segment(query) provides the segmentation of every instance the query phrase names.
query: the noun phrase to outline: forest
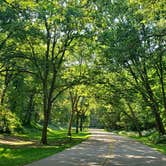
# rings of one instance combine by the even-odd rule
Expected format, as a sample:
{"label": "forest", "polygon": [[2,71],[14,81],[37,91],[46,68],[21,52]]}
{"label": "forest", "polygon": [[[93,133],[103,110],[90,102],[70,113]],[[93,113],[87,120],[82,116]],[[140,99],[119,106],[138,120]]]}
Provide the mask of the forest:
{"label": "forest", "polygon": [[50,127],[57,128],[65,128],[67,137],[72,137],[72,128],[75,128],[75,133],[79,133],[90,127],[103,128],[113,131],[131,131],[138,132],[139,136],[155,133],[155,139],[166,139],[166,48],[165,49],[166,41],[166,5],[164,0],[103,0],[5,0],[0,0],[0,131],[1,135],[7,134],[12,135],[19,133],[24,133],[28,127],[32,129],[39,125],[40,131],[40,137],[39,139],[41,144],[48,144],[48,134]]}

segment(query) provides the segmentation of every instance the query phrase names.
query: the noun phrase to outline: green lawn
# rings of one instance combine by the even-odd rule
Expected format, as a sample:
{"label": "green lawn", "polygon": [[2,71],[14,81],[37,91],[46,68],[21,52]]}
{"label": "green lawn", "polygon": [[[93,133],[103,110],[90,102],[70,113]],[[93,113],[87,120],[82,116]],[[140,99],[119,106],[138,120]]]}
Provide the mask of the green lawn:
{"label": "green lawn", "polygon": [[[49,145],[45,146],[44,145],[40,145],[40,138],[41,132],[36,129],[27,129],[25,134],[18,134],[13,137],[14,138],[21,139],[23,143],[18,145],[0,144],[0,166],[22,166],[33,161],[46,157],[61,151],[65,149],[80,143],[89,137],[89,133],[88,132],[84,132],[80,134],[73,134],[72,140],[69,139],[66,135],[66,130],[55,130],[49,129],[48,136],[48,141]],[[25,145],[24,142],[31,141],[35,142],[31,145]],[[4,135],[0,135],[2,139]]]}
{"label": "green lawn", "polygon": [[151,135],[147,136],[145,136],[139,137],[138,134],[137,134],[134,132],[128,132],[122,131],[124,132],[115,132],[118,134],[124,136],[126,136],[133,139],[138,141],[153,148],[154,149],[166,155],[166,143],[155,143],[150,139]]}

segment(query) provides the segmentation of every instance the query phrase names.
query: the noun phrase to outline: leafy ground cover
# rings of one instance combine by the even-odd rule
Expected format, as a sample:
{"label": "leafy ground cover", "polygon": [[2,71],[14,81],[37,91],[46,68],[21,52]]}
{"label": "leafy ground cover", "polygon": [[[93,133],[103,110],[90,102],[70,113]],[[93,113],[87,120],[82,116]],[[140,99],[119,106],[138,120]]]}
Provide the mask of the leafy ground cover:
{"label": "leafy ground cover", "polygon": [[46,146],[40,144],[40,140],[41,132],[39,129],[29,128],[25,130],[23,134],[7,135],[0,135],[0,166],[22,166],[33,161],[38,160],[64,150],[65,149],[73,146],[80,143],[85,140],[89,137],[89,133],[85,132],[78,134],[73,133],[72,139],[71,139],[66,135],[67,131],[64,129],[58,130],[54,130],[50,128],[48,130],[48,143],[50,143]]}

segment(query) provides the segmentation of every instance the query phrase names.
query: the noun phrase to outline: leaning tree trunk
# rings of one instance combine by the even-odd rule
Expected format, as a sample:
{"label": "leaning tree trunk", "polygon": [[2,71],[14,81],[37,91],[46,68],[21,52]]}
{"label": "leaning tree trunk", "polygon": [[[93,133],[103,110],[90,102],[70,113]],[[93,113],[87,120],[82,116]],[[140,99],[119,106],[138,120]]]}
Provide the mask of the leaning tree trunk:
{"label": "leaning tree trunk", "polygon": [[153,110],[154,116],[155,114],[156,125],[158,130],[161,135],[164,135],[165,134],[165,130],[162,120],[160,116],[160,113],[157,105],[155,104],[157,103],[153,103],[152,102],[151,107]]}
{"label": "leaning tree trunk", "polygon": [[164,135],[165,133],[164,125],[163,124],[162,120],[160,116],[160,112],[158,104],[155,98],[154,99],[154,95],[149,84],[147,86],[147,91],[149,95],[149,97],[151,101],[150,100],[151,104],[150,102],[151,109],[154,111],[152,111],[155,117],[156,122],[156,126],[160,134]]}
{"label": "leaning tree trunk", "polygon": [[159,106],[158,105],[157,100],[154,95],[153,91],[150,85],[147,72],[145,65],[144,66],[143,70],[144,69],[143,75],[141,75],[141,78],[144,82],[144,86],[146,90],[148,95],[149,95],[150,102],[150,106],[154,115],[156,122],[156,126],[159,133],[160,134],[164,135],[165,133],[164,125],[163,124],[160,114]]}
{"label": "leaning tree trunk", "polygon": [[133,69],[132,69],[130,64],[128,64],[129,70],[135,81],[138,86],[138,90],[141,94],[145,102],[147,102],[150,107],[151,107],[153,115],[154,115],[156,123],[156,127],[159,133],[163,135],[165,132],[164,126],[162,120],[160,116],[160,114],[157,102],[155,98],[152,90],[150,85],[148,76],[145,64],[143,64],[143,70],[141,70],[137,69],[138,72],[141,80],[144,87],[143,89],[139,87],[138,76],[137,78],[136,74]]}
{"label": "leaning tree trunk", "polygon": [[141,129],[140,128],[137,117],[136,116],[131,105],[128,103],[127,104],[128,106],[132,116],[132,119],[131,119],[133,122],[134,126],[135,126],[140,137],[142,137]]}
{"label": "leaning tree trunk", "polygon": [[150,101],[149,106],[151,107],[153,115],[154,115],[156,123],[156,127],[159,133],[163,135],[165,134],[165,130],[164,127],[160,114],[160,112],[158,104],[155,98],[154,99],[154,95],[150,87],[150,85],[147,90],[149,95]]}
{"label": "leaning tree trunk", "polygon": [[155,65],[157,74],[158,74],[159,80],[161,85],[161,89],[163,100],[163,107],[164,105],[165,115],[166,113],[166,96],[164,82],[164,73],[163,60],[162,55],[163,51],[160,55],[159,53],[159,63]]}

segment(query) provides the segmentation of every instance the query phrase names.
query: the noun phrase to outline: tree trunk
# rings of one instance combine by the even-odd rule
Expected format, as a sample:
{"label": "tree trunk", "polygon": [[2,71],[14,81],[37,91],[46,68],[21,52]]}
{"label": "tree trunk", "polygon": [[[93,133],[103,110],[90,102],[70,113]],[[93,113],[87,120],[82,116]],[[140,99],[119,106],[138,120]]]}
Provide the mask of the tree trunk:
{"label": "tree trunk", "polygon": [[[72,127],[73,119],[75,111],[76,112],[78,112],[78,109],[77,108],[80,97],[80,96],[77,95],[77,91],[75,94],[70,91],[69,94],[70,94],[71,102],[71,113],[69,121],[68,130],[68,137],[69,135],[71,139],[72,133],[71,134]],[[76,117],[77,119],[77,114]],[[76,125],[77,127],[77,124]]]}
{"label": "tree trunk", "polygon": [[146,90],[150,100],[149,104],[152,110],[152,112],[154,115],[156,122],[156,127],[159,133],[160,134],[164,135],[165,133],[164,125],[163,124],[162,120],[160,116],[160,112],[158,104],[153,92],[150,85],[148,76],[147,71],[145,65],[144,63],[143,72],[141,76],[142,81],[144,82],[144,86]]}
{"label": "tree trunk", "polygon": [[77,110],[76,119],[76,134],[80,133],[79,132],[79,114]]}
{"label": "tree trunk", "polygon": [[41,143],[43,144],[47,144],[47,130],[49,118],[48,102],[47,90],[46,86],[47,88],[46,82],[44,82],[43,85],[43,93],[44,91],[43,100],[43,104],[44,118],[43,126],[42,133]]}
{"label": "tree trunk", "polygon": [[29,106],[25,117],[25,121],[24,124],[26,125],[30,125],[31,123],[32,113],[34,110],[34,100],[35,92],[32,92],[30,96],[29,102]]}
{"label": "tree trunk", "polygon": [[72,135],[72,130],[71,132],[72,128],[72,125],[74,113],[74,109],[73,111],[72,109],[69,121],[68,130],[67,136],[68,135],[70,138]]}
{"label": "tree trunk", "polygon": [[36,111],[35,110],[34,117],[34,122],[37,123],[39,122],[40,116],[38,112]]}
{"label": "tree trunk", "polygon": [[153,112],[155,116],[156,124],[158,130],[161,135],[164,135],[165,133],[165,131],[163,123],[161,118],[160,115],[158,107],[156,104],[157,103],[152,103],[151,105],[151,109],[153,109]]}
{"label": "tree trunk", "polygon": [[164,135],[165,133],[165,131],[163,123],[161,118],[160,115],[159,107],[157,102],[155,98],[154,97],[153,91],[152,90],[149,84],[146,82],[146,88],[149,96],[150,102],[150,106],[155,117],[156,122],[156,126],[160,134]]}
{"label": "tree trunk", "polygon": [[166,115],[166,96],[164,82],[164,76],[163,61],[162,54],[159,54],[159,64],[156,65],[156,71],[158,75],[161,86],[161,89],[163,98],[163,102],[165,113]]}
{"label": "tree trunk", "polygon": [[42,136],[41,140],[42,144],[47,144],[47,130],[49,118],[49,113],[50,111],[48,106],[49,102],[48,95],[49,97],[48,90],[49,92],[48,83],[48,76],[50,67],[49,64],[49,54],[51,42],[50,29],[49,29],[47,20],[45,17],[45,24],[47,39],[46,37],[47,41],[46,48],[47,46],[45,53],[45,60],[43,76],[43,81],[42,79],[43,87],[43,105],[44,119],[42,132]]}
{"label": "tree trunk", "polygon": [[163,79],[161,79],[162,93],[163,98],[163,102],[165,113],[166,115],[166,96],[164,87],[164,83]]}
{"label": "tree trunk", "polygon": [[4,83],[5,86],[3,90],[2,91],[0,103],[2,107],[3,106],[5,98],[6,93],[10,82],[11,82],[13,74],[12,76],[12,74],[8,74],[10,73],[6,70],[9,70],[6,68],[5,78]]}
{"label": "tree trunk", "polygon": [[4,102],[5,96],[7,90],[7,86],[2,90],[1,101],[0,102],[1,106],[2,106]]}
{"label": "tree trunk", "polygon": [[80,117],[80,132],[84,131],[83,130],[83,119],[81,115]]}
{"label": "tree trunk", "polygon": [[139,74],[139,76],[142,82],[142,84],[144,87],[145,88],[141,88],[139,85],[138,78],[137,78],[135,73],[132,69],[130,64],[128,64],[129,70],[131,74],[135,80],[136,84],[138,85],[138,89],[137,89],[141,94],[145,102],[147,102],[150,107],[151,107],[153,115],[154,115],[156,123],[156,127],[160,134],[164,134],[165,132],[164,126],[160,116],[160,114],[157,102],[155,98],[149,82],[149,80],[146,67],[145,62],[143,65],[143,69],[141,70],[137,68],[136,68]]}
{"label": "tree trunk", "polygon": [[127,104],[131,113],[132,117],[133,124],[134,124],[140,137],[142,137],[141,129],[140,128],[137,117],[136,117],[134,112],[130,104],[128,102]]}
{"label": "tree trunk", "polygon": [[146,87],[149,97],[150,101],[149,105],[151,108],[155,118],[156,122],[156,126],[158,130],[159,133],[163,135],[165,134],[165,131],[163,123],[161,118],[160,115],[159,107],[157,102],[155,98],[154,97],[153,91],[152,90],[149,84],[147,83],[146,82]]}
{"label": "tree trunk", "polygon": [[42,134],[41,143],[46,145],[47,143],[48,145],[47,140],[47,130],[49,118],[49,115],[47,111],[44,115],[44,120]]}
{"label": "tree trunk", "polygon": [[47,97],[46,99],[47,95],[48,94],[44,95],[44,121],[43,126],[42,137],[41,142],[44,144],[48,144],[47,141],[47,131],[49,120],[52,107],[52,101],[51,100],[52,96],[52,92],[54,91],[50,91],[48,99]]}

